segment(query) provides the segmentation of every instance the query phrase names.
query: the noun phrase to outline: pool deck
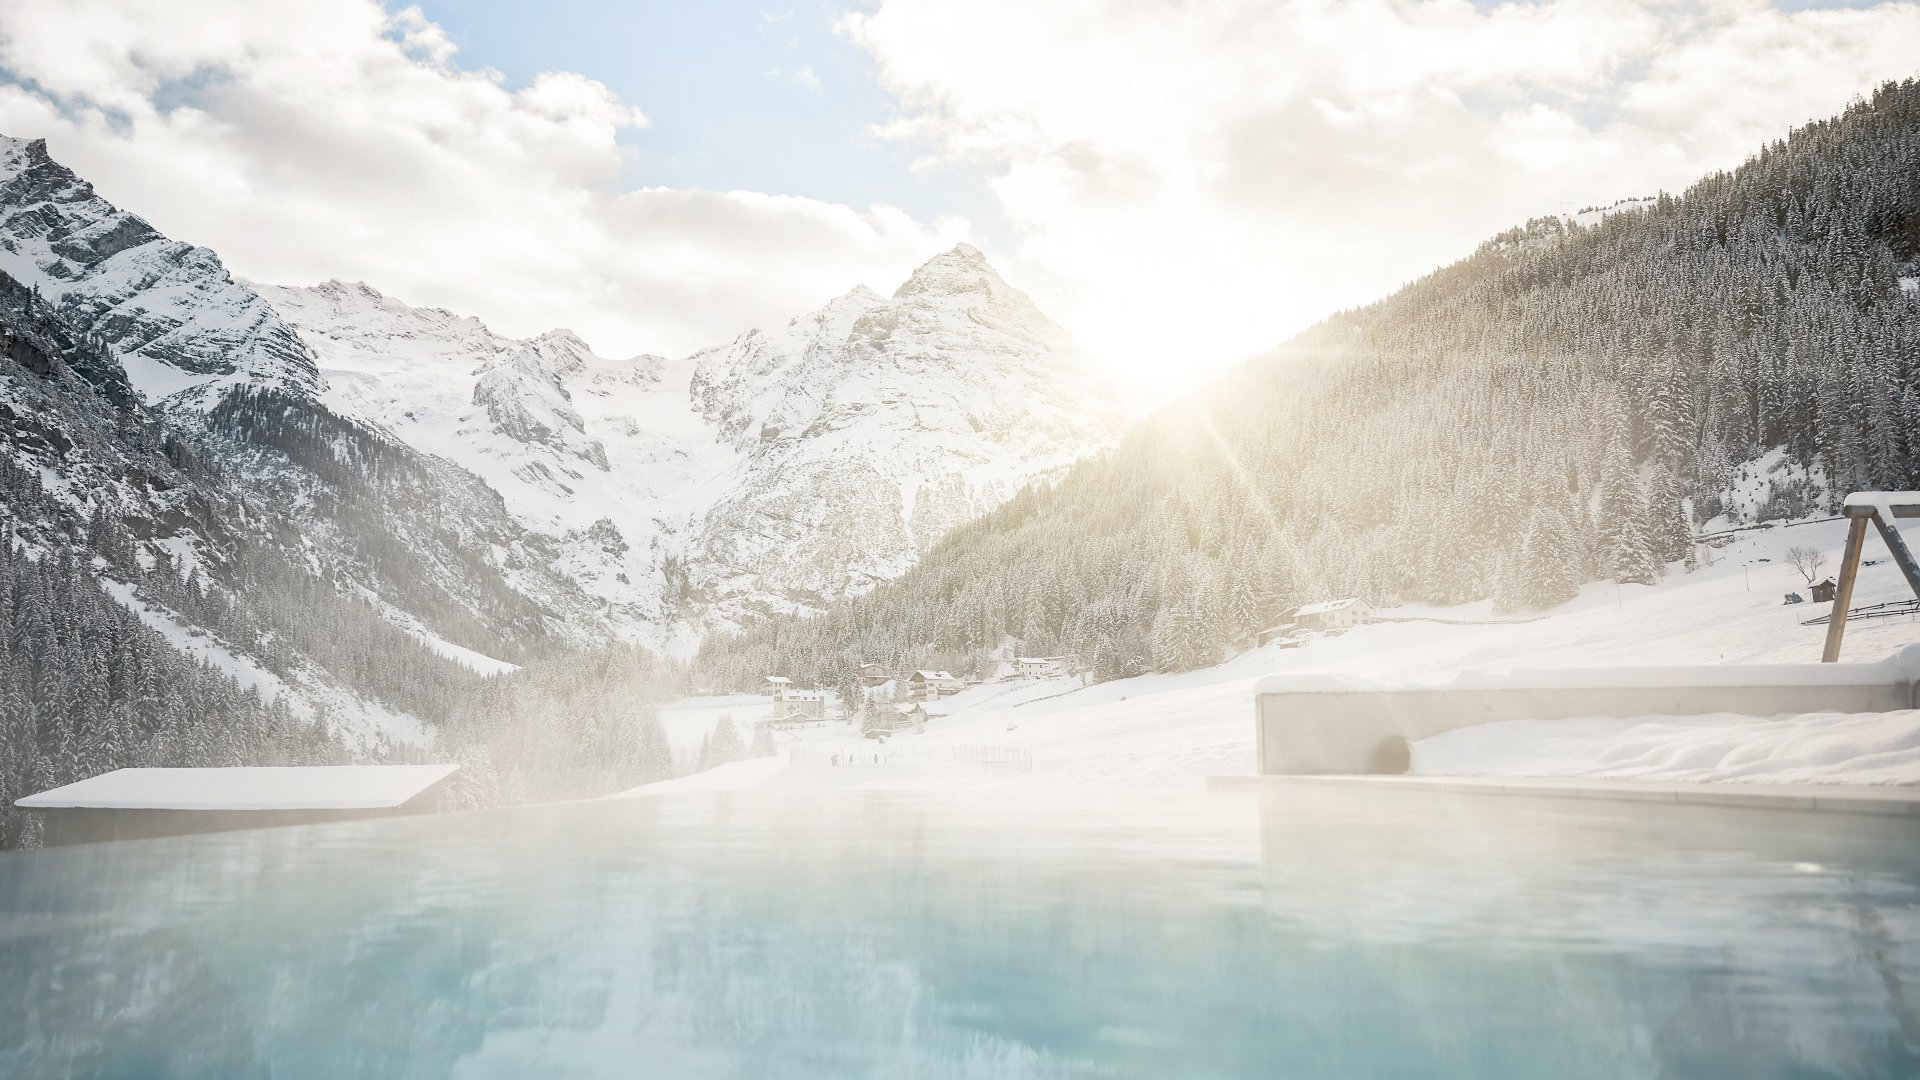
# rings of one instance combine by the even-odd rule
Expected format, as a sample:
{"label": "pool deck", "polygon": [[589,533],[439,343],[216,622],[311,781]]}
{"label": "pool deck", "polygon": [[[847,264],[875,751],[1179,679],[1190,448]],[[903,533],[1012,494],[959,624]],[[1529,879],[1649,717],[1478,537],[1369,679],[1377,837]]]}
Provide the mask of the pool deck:
{"label": "pool deck", "polygon": [[1208,779],[1209,791],[1254,793],[1303,786],[1388,789],[1392,790],[1685,804],[1920,817],[1920,788],[1892,786],[1718,783],[1624,780],[1596,778],[1532,778],[1526,777],[1296,774],[1274,775],[1216,776]]}

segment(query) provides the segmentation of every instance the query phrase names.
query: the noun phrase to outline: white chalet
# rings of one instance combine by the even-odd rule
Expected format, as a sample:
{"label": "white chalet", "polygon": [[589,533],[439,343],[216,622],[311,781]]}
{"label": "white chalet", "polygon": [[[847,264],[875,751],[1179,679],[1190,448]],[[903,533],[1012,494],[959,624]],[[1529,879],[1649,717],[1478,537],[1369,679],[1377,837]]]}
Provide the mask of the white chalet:
{"label": "white chalet", "polygon": [[815,718],[823,717],[825,713],[827,693],[823,690],[795,688],[791,679],[783,676],[766,676],[763,680],[771,700],[775,703],[777,715],[797,712],[807,714]]}
{"label": "white chalet", "polygon": [[817,719],[825,716],[827,700],[827,692],[822,690],[788,690],[785,695],[777,699],[779,709],[792,712],[805,714]]}
{"label": "white chalet", "polygon": [[1015,672],[1018,676],[1033,678],[1050,678],[1064,674],[1066,657],[1062,656],[1050,657],[1017,657],[1014,661]]}
{"label": "white chalet", "polygon": [[1318,602],[1303,606],[1296,610],[1293,617],[1296,625],[1302,629],[1330,631],[1342,631],[1372,620],[1374,607],[1362,598],[1350,597]]}
{"label": "white chalet", "polygon": [[956,694],[965,688],[964,681],[944,671],[916,670],[907,679],[908,699],[912,701],[926,701]]}

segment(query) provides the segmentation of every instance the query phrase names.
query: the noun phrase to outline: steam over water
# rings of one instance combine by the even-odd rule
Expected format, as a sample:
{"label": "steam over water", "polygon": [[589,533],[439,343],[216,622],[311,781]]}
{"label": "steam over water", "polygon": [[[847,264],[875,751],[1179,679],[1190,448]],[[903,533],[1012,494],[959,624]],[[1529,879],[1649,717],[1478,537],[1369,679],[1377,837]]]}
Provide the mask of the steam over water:
{"label": "steam over water", "polygon": [[1270,1077],[1920,1076],[1920,829],[1902,820],[1332,792],[1273,801],[1219,798],[1116,803],[797,796],[679,796],[0,855],[0,1076],[49,1076]]}

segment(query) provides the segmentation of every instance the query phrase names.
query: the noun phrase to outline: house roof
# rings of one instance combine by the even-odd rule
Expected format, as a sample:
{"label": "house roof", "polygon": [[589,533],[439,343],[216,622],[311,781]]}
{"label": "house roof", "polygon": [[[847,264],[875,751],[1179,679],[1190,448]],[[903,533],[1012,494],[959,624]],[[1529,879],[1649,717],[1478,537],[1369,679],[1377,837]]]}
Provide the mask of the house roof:
{"label": "house roof", "polygon": [[790,678],[781,676],[765,676],[762,680],[768,683],[779,685],[785,685],[790,684],[792,680]]}
{"label": "house roof", "polygon": [[1321,614],[1366,604],[1362,599],[1353,597],[1317,602],[1300,607],[1295,613],[1296,617]]}
{"label": "house roof", "polygon": [[1046,657],[1016,657],[1014,662],[1024,664],[1049,663],[1056,663],[1064,660],[1065,656],[1050,656]]}
{"label": "house roof", "polygon": [[193,768],[124,768],[17,800],[17,806],[36,809],[64,808],[200,810],[268,810],[389,808],[403,805],[455,772],[457,764],[407,765]]}
{"label": "house roof", "polygon": [[914,674],[921,679],[927,681],[957,681],[955,677],[949,673],[944,671],[917,670]]}

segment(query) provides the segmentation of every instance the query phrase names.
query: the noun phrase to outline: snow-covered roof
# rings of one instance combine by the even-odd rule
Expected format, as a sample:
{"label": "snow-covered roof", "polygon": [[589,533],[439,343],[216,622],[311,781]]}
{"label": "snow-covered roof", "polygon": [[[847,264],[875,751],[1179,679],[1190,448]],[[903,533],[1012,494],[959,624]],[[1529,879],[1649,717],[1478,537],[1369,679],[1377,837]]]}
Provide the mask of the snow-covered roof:
{"label": "snow-covered roof", "polygon": [[771,684],[778,685],[786,685],[791,683],[791,678],[780,676],[765,676],[764,681]]}
{"label": "snow-covered roof", "polygon": [[386,808],[401,806],[458,770],[456,764],[406,765],[200,768],[124,768],[17,800],[16,805],[28,809],[73,808],[197,810],[265,810]]}
{"label": "snow-covered roof", "polygon": [[1064,660],[1065,656],[1050,656],[1048,657],[1019,657],[1015,658],[1015,662],[1021,664],[1030,664],[1057,663]]}
{"label": "snow-covered roof", "polygon": [[915,675],[925,681],[958,681],[956,677],[945,671],[916,670]]}
{"label": "snow-covered roof", "polygon": [[1296,617],[1316,615],[1345,609],[1366,603],[1359,598],[1350,597],[1336,600],[1323,601],[1301,606],[1295,613]]}

